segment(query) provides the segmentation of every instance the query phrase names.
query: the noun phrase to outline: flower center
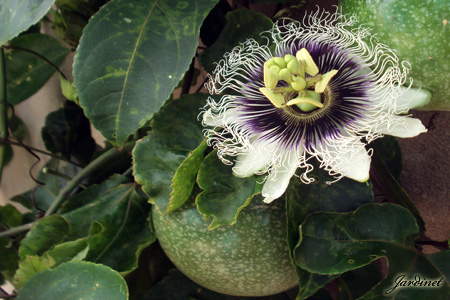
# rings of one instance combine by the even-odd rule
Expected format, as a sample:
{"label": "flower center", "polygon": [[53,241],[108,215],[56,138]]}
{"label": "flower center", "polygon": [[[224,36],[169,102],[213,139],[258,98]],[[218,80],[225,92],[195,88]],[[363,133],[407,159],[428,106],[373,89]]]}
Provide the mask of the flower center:
{"label": "flower center", "polygon": [[[332,70],[324,74],[319,74],[319,70],[317,66],[306,48],[303,48],[297,52],[295,56],[287,54],[283,57],[273,57],[264,63],[264,83],[265,87],[259,89],[263,95],[267,97],[276,108],[284,108],[295,105],[302,111],[307,113],[317,109],[324,107],[321,94],[326,90],[328,84],[333,76],[337,74],[338,70]],[[276,87],[281,80],[287,83],[289,86]]]}

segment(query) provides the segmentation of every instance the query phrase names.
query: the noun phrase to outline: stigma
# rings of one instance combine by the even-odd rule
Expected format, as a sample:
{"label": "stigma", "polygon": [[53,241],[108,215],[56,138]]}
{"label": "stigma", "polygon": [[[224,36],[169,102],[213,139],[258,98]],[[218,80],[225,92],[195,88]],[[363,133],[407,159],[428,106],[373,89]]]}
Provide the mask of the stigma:
{"label": "stigma", "polygon": [[[288,54],[283,57],[272,57],[264,63],[264,87],[259,89],[262,94],[277,108],[283,108],[295,105],[303,112],[307,113],[323,107],[322,98],[321,94],[326,91],[330,81],[338,72],[338,70],[332,70],[324,74],[319,74],[320,71],[310,54],[306,48],[303,48],[297,52],[295,56]],[[286,82],[279,87],[279,81]]]}

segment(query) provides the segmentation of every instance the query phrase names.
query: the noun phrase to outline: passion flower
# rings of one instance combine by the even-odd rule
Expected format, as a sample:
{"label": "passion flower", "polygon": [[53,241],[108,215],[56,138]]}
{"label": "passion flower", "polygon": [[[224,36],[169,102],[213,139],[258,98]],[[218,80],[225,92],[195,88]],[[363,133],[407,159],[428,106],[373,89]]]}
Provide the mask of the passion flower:
{"label": "passion flower", "polygon": [[218,155],[225,164],[233,164],[231,157],[235,157],[234,174],[241,177],[266,174],[262,193],[267,203],[282,196],[297,168],[303,169],[299,176],[304,183],[315,181],[307,174],[314,169],[309,159],[316,158],[322,167],[338,180],[344,176],[362,182],[369,180],[370,159],[371,152],[366,150],[365,145],[385,134],[401,137],[413,137],[427,130],[420,121],[404,114],[411,108],[426,104],[430,98],[429,91],[412,89],[406,78],[410,67],[408,63],[399,61],[393,50],[378,42],[368,29],[361,27],[355,30],[346,29],[355,24],[356,18],[319,11],[306,17],[303,22],[278,23],[268,32],[263,33],[269,38],[267,44],[262,45],[251,39],[227,53],[217,66],[207,85],[209,93],[223,95],[219,101],[209,97],[203,113],[203,124],[209,145],[218,149]]}

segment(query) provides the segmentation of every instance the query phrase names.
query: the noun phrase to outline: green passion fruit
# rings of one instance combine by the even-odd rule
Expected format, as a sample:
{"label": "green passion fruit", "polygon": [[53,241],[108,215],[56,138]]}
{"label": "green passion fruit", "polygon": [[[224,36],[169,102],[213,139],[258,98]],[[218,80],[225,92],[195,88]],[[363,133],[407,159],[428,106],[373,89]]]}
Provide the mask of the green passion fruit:
{"label": "green passion fruit", "polygon": [[294,287],[298,284],[296,273],[289,256],[289,252],[286,240],[286,216],[283,201],[275,201],[271,204],[264,204],[260,198],[256,198],[240,212],[236,224],[229,226],[222,226],[213,230],[208,230],[209,222],[199,213],[193,199],[177,210],[163,215],[153,209],[152,214],[155,231],[158,239],[164,251],[177,268],[193,281],[206,288],[224,294],[236,296],[264,296],[279,293]]}
{"label": "green passion fruit", "polygon": [[409,62],[412,68],[409,75],[413,78],[413,86],[431,90],[432,96],[430,103],[420,109],[431,110],[450,110],[450,53],[450,5],[449,0],[435,0],[431,1],[417,0],[340,0],[339,5],[343,13],[350,15],[354,14],[358,19],[358,23],[371,28],[371,33],[376,34],[378,41],[394,49],[400,60]]}

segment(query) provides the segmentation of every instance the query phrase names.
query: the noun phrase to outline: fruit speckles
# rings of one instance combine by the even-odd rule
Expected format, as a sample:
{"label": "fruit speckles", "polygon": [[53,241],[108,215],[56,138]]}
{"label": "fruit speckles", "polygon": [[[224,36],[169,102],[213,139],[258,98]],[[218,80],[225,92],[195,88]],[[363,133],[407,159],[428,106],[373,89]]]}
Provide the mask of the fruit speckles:
{"label": "fruit speckles", "polygon": [[448,0],[435,0],[431,1],[415,0],[378,0],[374,1],[348,0],[340,0],[341,11],[345,14],[355,14],[358,20],[357,27],[361,24],[370,28],[372,33],[376,34],[378,41],[395,50],[397,55],[401,61],[408,61],[411,66],[410,76],[413,80],[413,86],[428,89],[432,94],[431,102],[423,109],[432,110],[450,110],[450,99],[448,91],[450,87],[450,75],[448,71],[450,67],[450,32],[448,22],[450,14],[450,6]]}
{"label": "fruit speckles", "polygon": [[[232,226],[224,226],[208,231],[209,222],[205,222],[202,216],[198,213],[195,205],[192,201],[174,212],[163,215],[153,210],[153,220],[157,236],[162,247],[167,255],[180,270],[197,283],[212,290],[225,294],[245,296],[261,296],[279,293],[295,286],[298,281],[290,259],[286,241],[286,224],[284,208],[273,209],[274,205],[257,205],[252,203],[240,213],[237,223]],[[253,202],[260,202],[260,199],[254,199]]]}

